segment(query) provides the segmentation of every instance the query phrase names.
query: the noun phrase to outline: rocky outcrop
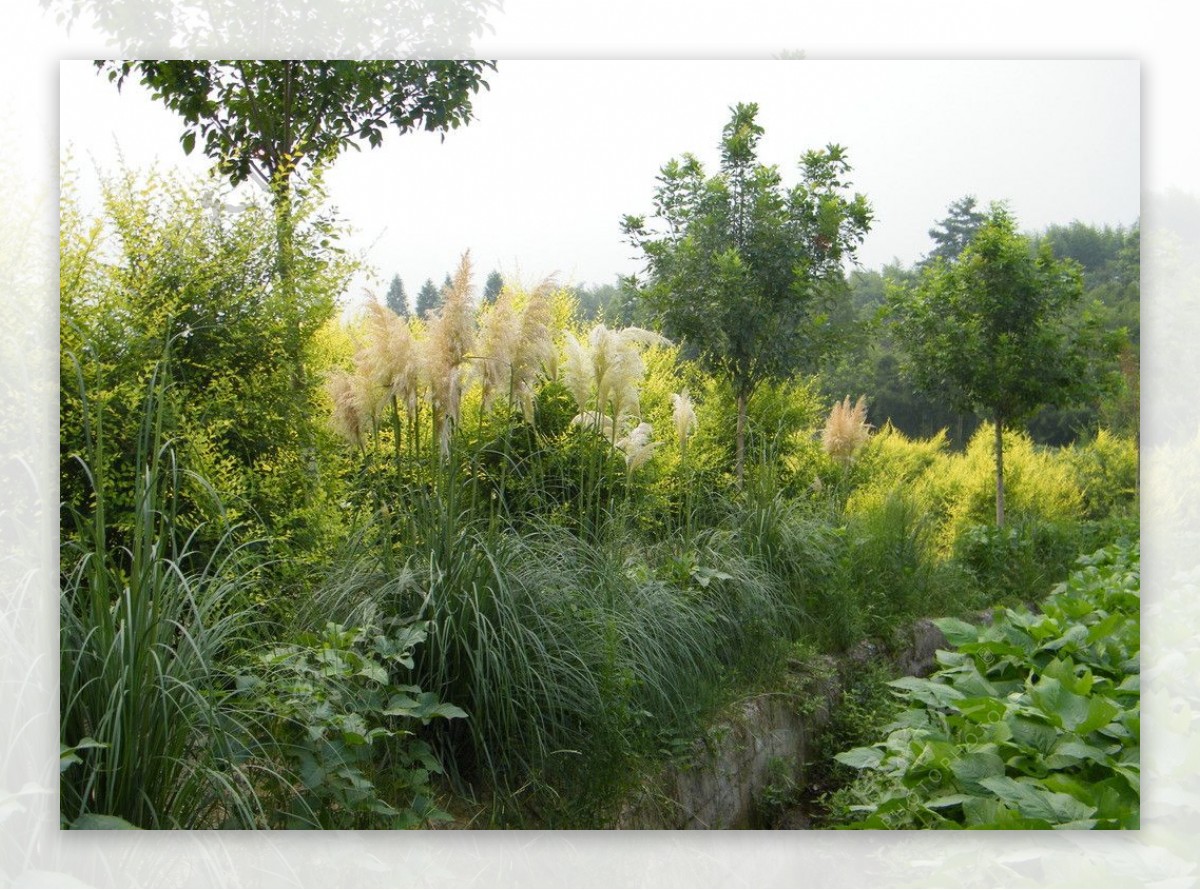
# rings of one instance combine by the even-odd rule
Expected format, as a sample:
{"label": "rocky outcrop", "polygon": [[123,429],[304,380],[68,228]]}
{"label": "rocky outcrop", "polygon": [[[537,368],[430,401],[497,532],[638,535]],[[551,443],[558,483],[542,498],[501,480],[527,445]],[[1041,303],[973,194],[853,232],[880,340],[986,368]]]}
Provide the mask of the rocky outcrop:
{"label": "rocky outcrop", "polygon": [[[889,656],[878,643],[864,641],[838,661],[822,656],[809,663],[792,665],[788,691],[759,694],[735,705],[693,744],[687,755],[666,767],[626,801],[612,827],[619,829],[734,829],[751,827],[757,802],[770,786],[782,783],[802,784],[814,739],[828,721],[855,669],[886,658],[898,676],[925,676],[934,670],[936,650],[947,646],[945,638],[930,620],[915,623]],[[802,817],[788,827],[807,828]]]}

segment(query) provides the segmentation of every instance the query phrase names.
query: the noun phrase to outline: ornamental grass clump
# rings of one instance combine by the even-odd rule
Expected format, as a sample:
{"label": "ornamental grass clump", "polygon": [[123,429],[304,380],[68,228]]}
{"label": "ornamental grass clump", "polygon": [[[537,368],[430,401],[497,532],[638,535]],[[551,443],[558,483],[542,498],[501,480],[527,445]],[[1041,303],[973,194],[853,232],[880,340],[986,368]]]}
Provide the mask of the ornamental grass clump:
{"label": "ornamental grass clump", "polygon": [[861,396],[855,404],[851,407],[849,395],[842,402],[834,405],[827,419],[822,436],[823,447],[828,454],[843,467],[848,467],[859,451],[867,443],[870,433],[871,425],[866,422],[866,409],[865,396]]}
{"label": "ornamental grass clump", "polygon": [[464,387],[464,365],[473,348],[476,339],[475,320],[471,297],[471,266],[468,252],[464,254],[450,286],[444,293],[444,302],[429,328],[424,354],[424,371],[434,417],[434,434],[442,460],[448,456],[452,430],[459,423],[462,392]]}
{"label": "ornamental grass clump", "polygon": [[339,370],[330,374],[326,384],[326,389],[333,403],[331,423],[337,433],[356,448],[363,448],[373,425],[373,411],[369,380],[361,374]]}
{"label": "ornamental grass clump", "polygon": [[373,301],[369,304],[367,321],[368,335],[367,343],[356,356],[356,365],[361,373],[379,389],[380,402],[388,402],[394,399],[403,404],[410,419],[415,416],[420,390],[420,350],[408,323],[387,307]]}
{"label": "ornamental grass clump", "polygon": [[482,391],[482,410],[490,410],[497,396],[507,396],[510,402],[519,405],[526,422],[532,423],[536,388],[539,380],[552,374],[557,363],[553,339],[554,320],[552,303],[555,290],[552,280],[545,280],[527,295],[507,284],[481,319],[476,360]]}
{"label": "ornamental grass clump", "polygon": [[104,453],[110,446],[104,422],[111,406],[89,402],[79,374],[85,449],[73,455],[93,487],[88,504],[65,505],[74,527],[64,526],[60,599],[60,817],[64,827],[256,828],[264,815],[254,783],[247,778],[244,753],[256,732],[232,706],[233,678],[222,660],[251,644],[255,616],[237,606],[257,580],[260,566],[245,549],[232,546],[228,529],[208,553],[199,551],[196,532],[183,529],[177,499],[186,473],[166,432],[168,373],[165,359],[154,368],[144,401],[134,463],[132,524],[128,548],[112,547],[114,509]]}
{"label": "ornamental grass clump", "polygon": [[688,440],[698,424],[694,406],[687,389],[685,387],[681,393],[672,394],[673,420],[681,456],[685,456]]}

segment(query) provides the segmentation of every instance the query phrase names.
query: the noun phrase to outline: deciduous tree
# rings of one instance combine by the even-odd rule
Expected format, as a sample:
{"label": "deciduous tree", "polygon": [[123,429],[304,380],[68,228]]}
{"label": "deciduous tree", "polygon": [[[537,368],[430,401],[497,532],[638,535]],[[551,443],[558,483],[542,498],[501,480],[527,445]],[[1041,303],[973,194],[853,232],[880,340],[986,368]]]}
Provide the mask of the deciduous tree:
{"label": "deciduous tree", "polygon": [[1112,385],[1118,335],[1103,335],[1093,315],[1078,310],[1083,286],[1077,263],[1057,260],[1046,242],[1037,250],[1017,232],[1015,220],[1002,205],[993,204],[988,218],[968,245],[954,261],[936,259],[913,288],[894,287],[888,295],[897,338],[906,354],[905,370],[922,390],[945,399],[957,411],[976,413],[991,420],[995,428],[996,494],[996,524],[1005,524],[1003,430],[1021,423],[1044,405],[1085,398]]}
{"label": "deciduous tree", "polygon": [[758,106],[738,103],[722,133],[720,173],[708,177],[698,159],[689,153],[663,166],[654,200],[653,228],[643,217],[625,216],[622,227],[634,245],[644,251],[648,275],[640,293],[658,315],[668,336],[682,340],[711,371],[731,382],[737,403],[736,472],[740,482],[744,473],[746,406],[759,384],[793,374],[805,359],[815,359],[822,339],[823,304],[831,293],[829,285],[840,280],[844,261],[852,259],[872,220],[866,197],[849,192],[847,151],[837,144],[803,155],[800,182],[785,188],[777,168],[759,163],[756,150],[764,129],[756,121]]}

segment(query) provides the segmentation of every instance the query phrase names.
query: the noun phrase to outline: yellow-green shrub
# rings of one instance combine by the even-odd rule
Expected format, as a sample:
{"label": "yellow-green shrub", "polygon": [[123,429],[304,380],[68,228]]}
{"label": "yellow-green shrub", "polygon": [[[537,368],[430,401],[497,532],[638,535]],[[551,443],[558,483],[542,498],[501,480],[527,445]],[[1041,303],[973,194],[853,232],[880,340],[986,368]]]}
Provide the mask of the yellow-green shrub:
{"label": "yellow-green shrub", "polygon": [[[960,534],[970,526],[995,523],[995,481],[994,428],[986,423],[981,425],[962,453],[949,455],[925,471],[920,482],[926,508],[939,518],[941,527],[939,542],[948,550]],[[1056,521],[1081,518],[1083,506],[1083,496],[1070,460],[1061,451],[1036,447],[1026,433],[1007,430],[1004,434],[1004,461],[1006,514],[1014,520],[1029,519]]]}
{"label": "yellow-green shrub", "polygon": [[879,508],[894,491],[903,490],[907,498],[915,499],[925,491],[921,481],[931,467],[939,466],[950,458],[946,451],[946,435],[944,430],[929,439],[908,438],[889,423],[873,436],[859,454],[850,470],[849,478],[853,487],[846,504],[846,512],[851,515],[861,515]]}
{"label": "yellow-green shrub", "polygon": [[1067,455],[1082,493],[1084,515],[1090,519],[1098,519],[1131,509],[1137,509],[1139,455],[1136,441],[1115,435],[1102,428],[1091,442],[1073,447]]}

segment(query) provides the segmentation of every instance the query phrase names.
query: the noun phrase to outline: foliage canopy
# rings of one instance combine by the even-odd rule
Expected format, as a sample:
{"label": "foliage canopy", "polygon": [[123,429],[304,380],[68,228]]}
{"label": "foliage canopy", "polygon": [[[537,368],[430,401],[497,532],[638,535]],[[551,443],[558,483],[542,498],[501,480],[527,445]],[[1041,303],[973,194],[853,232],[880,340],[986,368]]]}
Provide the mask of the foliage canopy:
{"label": "foliage canopy", "polygon": [[823,297],[829,297],[831,282],[840,281],[842,262],[853,257],[870,225],[873,214],[864,195],[849,193],[849,165],[844,148],[833,144],[802,156],[800,182],[787,189],[776,167],[760,163],[756,152],[764,130],[757,122],[757,104],[737,104],[722,132],[720,173],[709,177],[698,159],[690,153],[668,162],[661,170],[654,199],[654,227],[642,216],[625,216],[622,229],[646,258],[648,278],[641,295],[660,319],[668,336],[684,340],[708,369],[731,382],[738,401],[738,472],[740,478],[744,459],[745,405],[761,382],[791,375],[806,357],[813,358],[821,338]]}
{"label": "foliage canopy", "polygon": [[442,133],[471,120],[471,95],[488,84],[481,77],[494,63],[476,61],[369,60],[280,60],[187,60],[97,61],[95,65],[120,87],[135,71],[154,97],[183,118],[185,126],[180,141],[188,155],[199,145],[234,186],[254,177],[263,184],[276,184],[302,165],[314,167],[330,161],[348,147],[358,148],[358,139],[376,148],[390,126],[402,133],[419,128]]}
{"label": "foliage canopy", "polygon": [[889,296],[898,340],[907,354],[906,371],[920,389],[943,398],[956,410],[992,418],[996,431],[997,491],[997,524],[1003,524],[1003,461],[1001,432],[1006,425],[1020,424],[1043,405],[1086,398],[1111,385],[1117,337],[1102,335],[1094,316],[1074,313],[1082,296],[1081,272],[1074,262],[1056,260],[1048,243],[1032,250],[1029,240],[1017,232],[1015,218],[997,203],[966,249],[952,262],[938,260],[926,268],[915,287],[892,287]]}

